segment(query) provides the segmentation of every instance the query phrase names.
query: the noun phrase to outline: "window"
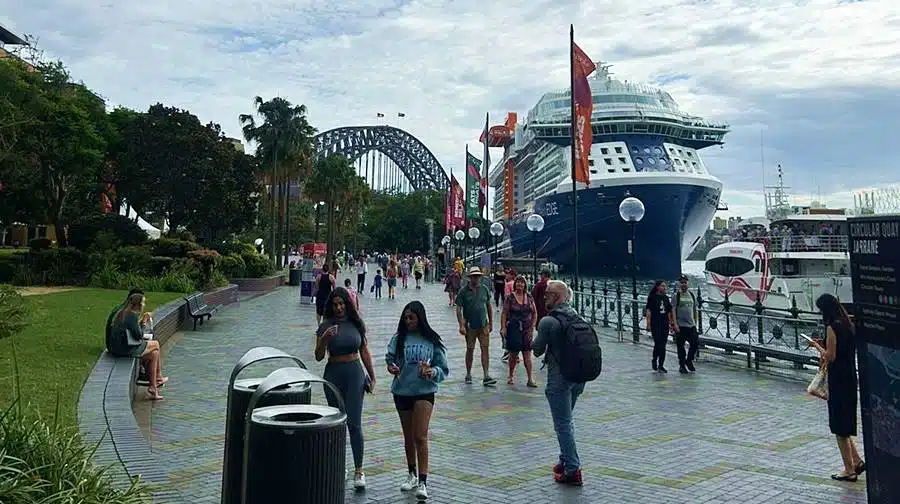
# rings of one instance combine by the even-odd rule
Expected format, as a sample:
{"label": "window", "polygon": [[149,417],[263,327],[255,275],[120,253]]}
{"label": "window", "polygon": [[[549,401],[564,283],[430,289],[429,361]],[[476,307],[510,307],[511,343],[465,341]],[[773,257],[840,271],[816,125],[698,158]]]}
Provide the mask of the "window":
{"label": "window", "polygon": [[604,158],[606,165],[611,166],[612,164],[612,159],[610,158]]}
{"label": "window", "polygon": [[595,160],[593,159],[589,159],[589,166],[593,167],[595,164]]}
{"label": "window", "polygon": [[754,271],[758,273],[761,271],[761,259],[757,257],[754,261]]}
{"label": "window", "polygon": [[721,276],[730,277],[740,276],[754,270],[754,263],[747,259],[736,257],[718,257],[706,261],[705,269],[710,272]]}
{"label": "window", "polygon": [[622,164],[628,164],[626,158],[624,157],[619,157],[618,159],[621,165]]}
{"label": "window", "polygon": [[692,157],[692,153],[689,151],[686,152],[686,153],[688,157]]}
{"label": "window", "polygon": [[621,154],[623,152],[621,147],[615,147],[615,151],[617,154]]}
{"label": "window", "polygon": [[601,154],[603,154],[605,155],[609,153],[608,148],[603,147],[602,149],[601,147]]}

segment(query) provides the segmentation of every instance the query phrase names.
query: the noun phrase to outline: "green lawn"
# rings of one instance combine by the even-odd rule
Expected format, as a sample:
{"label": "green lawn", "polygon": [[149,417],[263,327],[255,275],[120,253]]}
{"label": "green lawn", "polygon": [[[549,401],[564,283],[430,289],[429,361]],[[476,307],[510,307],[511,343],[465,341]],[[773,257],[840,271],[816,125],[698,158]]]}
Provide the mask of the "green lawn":
{"label": "green lawn", "polygon": [[18,249],[14,248],[0,248],[0,256],[5,255],[11,255],[18,252],[22,253],[27,252],[27,249],[21,248]]}
{"label": "green lawn", "polygon": [[[54,414],[58,396],[61,419],[64,423],[72,425],[76,423],[77,404],[80,391],[96,360],[104,349],[104,326],[110,311],[125,298],[127,291],[96,289],[79,289],[71,291],[25,297],[31,309],[30,324],[27,329],[17,336],[0,341],[0,410],[5,410],[14,398],[15,390],[12,341],[15,340],[23,399],[34,406],[46,419]],[[184,296],[178,293],[147,293],[147,311]]]}

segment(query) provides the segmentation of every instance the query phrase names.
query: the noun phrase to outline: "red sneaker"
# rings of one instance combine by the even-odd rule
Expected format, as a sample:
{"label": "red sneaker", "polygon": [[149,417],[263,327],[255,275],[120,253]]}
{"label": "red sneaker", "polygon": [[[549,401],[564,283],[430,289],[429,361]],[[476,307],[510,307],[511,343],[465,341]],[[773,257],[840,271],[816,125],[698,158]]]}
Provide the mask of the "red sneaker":
{"label": "red sneaker", "polygon": [[553,467],[553,471],[552,469],[554,475],[559,475],[564,473],[564,466],[562,463],[558,463]]}
{"label": "red sneaker", "polygon": [[554,474],[554,478],[556,482],[560,484],[564,484],[574,486],[583,486],[582,472],[580,468],[572,473],[560,473]]}

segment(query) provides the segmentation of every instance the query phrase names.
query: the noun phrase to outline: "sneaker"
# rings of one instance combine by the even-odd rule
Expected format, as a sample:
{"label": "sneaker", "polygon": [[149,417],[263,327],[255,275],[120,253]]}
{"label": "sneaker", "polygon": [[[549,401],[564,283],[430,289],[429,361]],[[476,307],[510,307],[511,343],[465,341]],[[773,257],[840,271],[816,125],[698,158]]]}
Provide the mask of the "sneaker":
{"label": "sneaker", "polygon": [[667,371],[663,366],[659,366],[658,371],[663,374],[666,374],[667,372]]}
{"label": "sneaker", "polygon": [[681,365],[679,368],[679,373],[684,374],[686,374],[690,372],[686,369],[685,365]]}
{"label": "sneaker", "polygon": [[563,474],[564,472],[564,466],[562,463],[558,463],[553,467],[553,471],[552,469],[554,475]]}
{"label": "sneaker", "polygon": [[574,486],[583,486],[582,472],[580,468],[574,472],[570,473],[562,473],[554,475],[554,480],[560,484],[564,484]]}
{"label": "sneaker", "polygon": [[422,482],[423,483],[419,483],[415,494],[418,501],[424,501],[428,499],[428,495],[426,483]]}
{"label": "sneaker", "polygon": [[403,482],[400,486],[400,490],[404,492],[413,490],[417,488],[419,483],[418,482],[418,475],[414,472],[410,472],[406,481]]}
{"label": "sneaker", "polygon": [[483,385],[491,387],[496,385],[497,381],[497,380],[489,376],[485,376],[483,380]]}
{"label": "sneaker", "polygon": [[658,369],[657,362],[655,358],[652,360],[651,367],[652,365],[652,370],[657,371]]}
{"label": "sneaker", "polygon": [[501,361],[506,362],[508,362],[509,358],[509,352],[505,350],[501,358]]}
{"label": "sneaker", "polygon": [[687,369],[691,372],[695,372],[696,371],[692,361],[687,361],[686,364]]}
{"label": "sneaker", "polygon": [[366,487],[366,482],[364,473],[355,473],[354,480],[354,488],[357,490],[364,490]]}
{"label": "sneaker", "polygon": [[465,383],[467,384],[471,384],[473,383],[473,379],[470,373],[465,376]]}

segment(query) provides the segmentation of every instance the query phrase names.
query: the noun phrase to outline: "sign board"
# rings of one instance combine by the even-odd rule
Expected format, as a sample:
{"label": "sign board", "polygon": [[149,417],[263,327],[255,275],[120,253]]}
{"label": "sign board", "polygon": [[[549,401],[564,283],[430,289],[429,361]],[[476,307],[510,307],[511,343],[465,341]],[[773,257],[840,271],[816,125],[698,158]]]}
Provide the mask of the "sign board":
{"label": "sign board", "polygon": [[858,217],[849,219],[849,244],[858,354],[863,435],[867,468],[866,478],[868,503],[883,504],[900,502],[900,409],[900,284],[900,215]]}

